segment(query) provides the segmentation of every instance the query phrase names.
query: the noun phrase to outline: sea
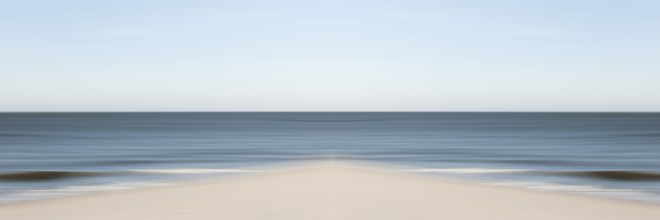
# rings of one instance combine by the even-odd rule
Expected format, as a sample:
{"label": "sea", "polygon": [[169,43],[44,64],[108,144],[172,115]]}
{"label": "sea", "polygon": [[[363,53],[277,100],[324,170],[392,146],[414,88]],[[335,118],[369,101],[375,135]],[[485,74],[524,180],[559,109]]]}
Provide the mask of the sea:
{"label": "sea", "polygon": [[328,160],[340,160],[388,164],[400,171],[479,181],[486,184],[501,185],[547,191],[557,191],[660,204],[660,113],[600,113],[442,112],[190,112],[164,113],[142,112],[138,113],[0,113],[0,205],[68,196],[167,185],[218,177],[264,171],[269,165]]}

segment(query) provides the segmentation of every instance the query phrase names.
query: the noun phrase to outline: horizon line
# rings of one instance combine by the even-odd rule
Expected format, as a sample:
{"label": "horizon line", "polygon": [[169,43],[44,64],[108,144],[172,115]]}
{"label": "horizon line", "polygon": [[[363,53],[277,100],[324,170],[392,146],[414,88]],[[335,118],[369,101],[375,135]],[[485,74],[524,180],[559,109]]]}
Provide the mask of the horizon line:
{"label": "horizon line", "polygon": [[660,113],[660,111],[0,111],[0,114],[17,114],[23,113],[27,114],[38,113],[64,113],[62,114],[71,113]]}

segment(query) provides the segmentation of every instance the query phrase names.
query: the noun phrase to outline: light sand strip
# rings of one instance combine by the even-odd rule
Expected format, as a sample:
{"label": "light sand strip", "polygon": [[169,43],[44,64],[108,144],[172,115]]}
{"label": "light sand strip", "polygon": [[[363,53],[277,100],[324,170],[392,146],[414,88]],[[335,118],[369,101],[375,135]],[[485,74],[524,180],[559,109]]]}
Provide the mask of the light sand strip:
{"label": "light sand strip", "polygon": [[256,174],[207,182],[112,193],[102,193],[94,195],[33,202],[0,207],[0,220],[21,220],[32,219],[47,220],[203,220],[207,219],[222,220],[259,220],[263,219],[302,220],[331,219],[344,220],[422,220],[426,219],[433,220],[491,220],[495,219],[522,220],[660,220],[660,206],[631,202],[547,192],[541,192],[473,183],[385,171],[375,168],[337,163],[328,163],[280,172]]}

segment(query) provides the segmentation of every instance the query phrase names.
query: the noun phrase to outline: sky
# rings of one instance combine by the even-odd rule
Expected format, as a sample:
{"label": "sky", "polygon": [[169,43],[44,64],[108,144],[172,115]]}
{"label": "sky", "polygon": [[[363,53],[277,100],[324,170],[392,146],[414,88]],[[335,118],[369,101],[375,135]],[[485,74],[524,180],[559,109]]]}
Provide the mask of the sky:
{"label": "sky", "polygon": [[0,112],[38,111],[643,111],[660,112],[660,1],[652,0],[279,0],[124,0],[102,1],[76,0],[0,0]]}

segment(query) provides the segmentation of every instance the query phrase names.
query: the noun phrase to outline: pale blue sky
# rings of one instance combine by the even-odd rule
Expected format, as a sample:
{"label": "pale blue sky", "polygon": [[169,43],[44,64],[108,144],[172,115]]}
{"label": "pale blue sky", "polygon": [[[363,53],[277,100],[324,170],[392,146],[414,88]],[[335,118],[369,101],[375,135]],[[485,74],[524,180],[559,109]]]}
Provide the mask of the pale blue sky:
{"label": "pale blue sky", "polygon": [[81,0],[0,0],[0,111],[660,111],[660,1],[652,0],[310,0],[235,0],[231,1],[191,0],[121,0],[103,1]]}

